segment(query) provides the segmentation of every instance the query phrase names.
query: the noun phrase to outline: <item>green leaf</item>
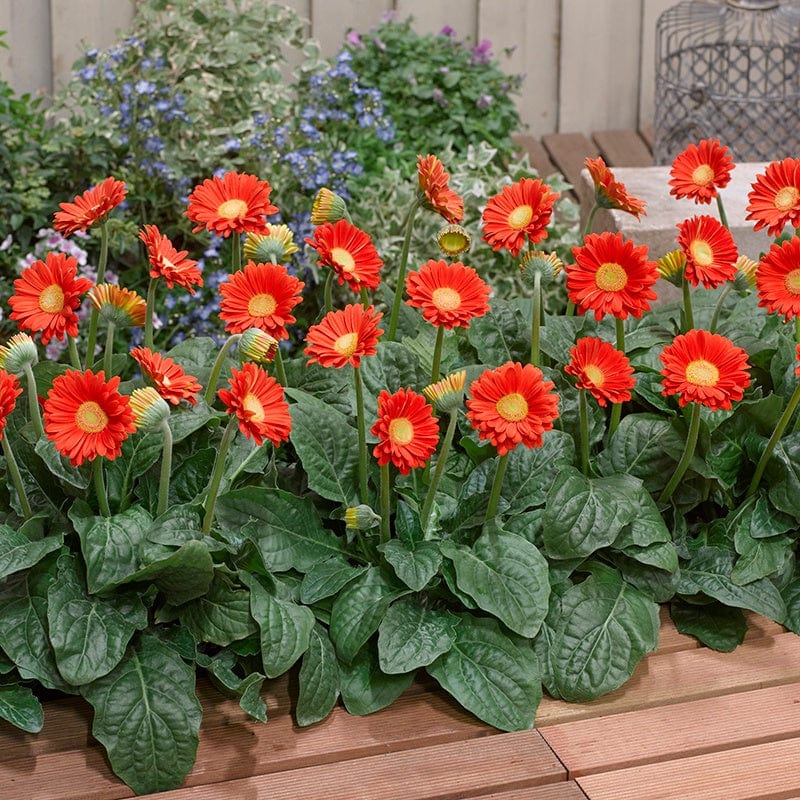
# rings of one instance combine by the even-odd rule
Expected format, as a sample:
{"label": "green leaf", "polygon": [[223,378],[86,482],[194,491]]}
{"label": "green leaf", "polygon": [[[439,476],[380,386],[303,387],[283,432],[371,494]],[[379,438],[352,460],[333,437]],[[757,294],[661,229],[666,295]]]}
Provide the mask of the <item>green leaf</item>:
{"label": "green leaf", "polygon": [[163,450],[163,439],[159,433],[144,433],[129,437],[123,442],[121,456],[108,462],[105,466],[106,470],[106,485],[109,501],[116,508],[132,491],[134,481],[150,469],[158,460]]}
{"label": "green leaf", "polygon": [[[612,551],[607,554],[607,558],[619,571],[625,581],[638,589],[648,597],[658,603],[663,603],[672,599],[676,593],[678,581],[678,573],[657,565],[651,565],[643,559],[650,556],[652,550],[664,549],[670,556],[670,567],[677,563],[677,555],[674,545],[665,543],[659,543],[646,548],[630,548],[629,552],[635,552],[636,557],[630,556],[625,552]],[[651,560],[658,560],[657,556]]]}
{"label": "green leaf", "polygon": [[396,538],[379,547],[386,560],[392,567],[398,578],[413,591],[421,591],[438,572],[442,559],[442,555],[437,544],[431,541],[425,541],[412,545],[407,544]]}
{"label": "green leaf", "polygon": [[339,687],[340,683],[339,668],[333,645],[324,627],[316,623],[311,631],[309,646],[303,657],[299,675],[299,693],[296,709],[296,720],[298,725],[302,727],[316,723],[327,717],[333,708],[339,695]]}
{"label": "green leaf", "polygon": [[509,731],[526,730],[532,727],[542,693],[536,656],[529,644],[518,644],[501,630],[498,624],[490,619],[481,619],[462,614],[451,649],[425,668],[439,684],[465,708],[487,723],[501,730]]}
{"label": "green leaf", "polygon": [[388,675],[383,673],[380,668],[375,647],[367,646],[362,649],[349,664],[340,664],[341,696],[348,713],[361,716],[373,713],[391,704],[410,686],[414,678],[414,672],[398,675]]}
{"label": "green leaf", "polygon": [[783,623],[788,629],[800,635],[800,578],[795,578],[783,588],[781,593],[787,609],[786,617]]}
{"label": "green leaf", "polygon": [[24,534],[5,525],[0,525],[0,580],[12,574],[31,567],[40,561],[48,554],[60,548],[62,541],[61,537],[51,536],[34,542]]}
{"label": "green leaf", "polygon": [[351,582],[340,592],[333,605],[331,614],[330,635],[340,660],[349,663],[376,630],[391,602],[409,591],[406,587],[400,586],[385,571],[371,566],[367,571]]}
{"label": "green leaf", "polygon": [[706,646],[721,652],[731,652],[743,641],[747,630],[747,623],[741,609],[729,607],[717,602],[703,605],[696,605],[676,600],[671,605],[671,616],[679,632],[695,637]]}
{"label": "green leaf", "polygon": [[548,563],[536,546],[520,536],[503,532],[482,533],[472,547],[445,541],[441,543],[442,553],[454,562],[458,588],[470,595],[481,608],[497,617],[512,630],[521,635],[532,638],[536,635],[547,613],[550,590]]}
{"label": "green leaf", "polygon": [[470,344],[476,349],[480,363],[488,367],[496,367],[508,361],[526,362],[530,356],[530,324],[523,316],[520,310],[506,302],[493,300],[491,308],[484,316],[471,320],[467,333]]}
{"label": "green leaf", "polygon": [[239,702],[240,708],[251,717],[259,721],[267,723],[267,709],[266,704],[261,695],[261,691],[265,676],[259,673],[250,673],[241,683],[239,687],[239,693],[240,697]]}
{"label": "green leaf", "polygon": [[300,586],[300,601],[307,605],[311,605],[325,598],[334,596],[346,585],[364,572],[366,567],[353,567],[346,561],[338,557],[334,557],[313,566],[304,576]]}
{"label": "green leaf", "polygon": [[796,518],[800,518],[800,433],[793,433],[781,439],[775,446],[766,472],[768,480],[764,480],[764,485],[769,485],[769,499],[778,510],[791,515]]}
{"label": "green leaf", "polygon": [[72,466],[68,458],[61,455],[55,448],[55,444],[49,439],[41,438],[36,442],[35,451],[42,459],[53,474],[55,476],[71,486],[80,490],[87,489],[91,481],[91,473],[87,468],[82,469]]}
{"label": "green leaf", "polygon": [[423,386],[427,379],[427,375],[422,375],[418,367],[418,361],[405,345],[398,342],[378,342],[376,356],[364,360],[361,367],[361,375],[364,386],[366,419],[371,420],[377,418],[377,397],[383,389],[392,394],[401,388]]}
{"label": "green leaf", "polygon": [[186,665],[173,649],[153,636],[143,636],[111,673],[83,688],[82,693],[94,709],[93,734],[105,747],[114,772],[138,794],[166,791],[180,786],[194,764],[198,742],[198,734],[202,711],[195,694],[195,670]]}
{"label": "green leaf", "polygon": [[311,500],[277,489],[267,489],[249,486],[224,494],[218,498],[216,506],[217,522],[222,529],[237,534],[244,533],[256,546],[268,571],[279,572],[295,569],[305,573],[316,564],[333,556],[346,555],[346,548],[339,538],[323,527],[322,521]]}
{"label": "green leaf", "polygon": [[0,686],[0,717],[18,728],[29,733],[37,733],[43,728],[44,716],[42,706],[30,688],[15,684]]}
{"label": "green leaf", "polygon": [[[792,531],[796,528],[796,521],[790,516],[780,512],[771,507],[765,496],[759,495],[754,506],[748,515],[749,529],[750,535],[755,538],[767,538]],[[743,516],[742,520],[743,524],[745,520]]]}
{"label": "green leaf", "polygon": [[764,538],[755,538],[750,534],[749,530],[742,527],[737,527],[734,538],[735,549],[740,555],[731,572],[731,579],[733,583],[742,586],[780,571],[792,554],[794,540],[788,536],[780,535]]}
{"label": "green leaf", "polygon": [[410,598],[403,598],[392,604],[387,611],[379,627],[378,644],[379,664],[382,672],[392,674],[407,673],[429,664],[441,655],[449,650],[453,641],[458,618],[450,613],[426,608]]}

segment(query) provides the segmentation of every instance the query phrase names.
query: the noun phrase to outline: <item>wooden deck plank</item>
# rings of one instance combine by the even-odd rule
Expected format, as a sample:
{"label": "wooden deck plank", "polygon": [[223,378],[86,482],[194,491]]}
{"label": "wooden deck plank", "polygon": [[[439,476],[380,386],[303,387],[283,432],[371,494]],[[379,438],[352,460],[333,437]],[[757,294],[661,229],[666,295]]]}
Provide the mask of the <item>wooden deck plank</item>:
{"label": "wooden deck plank", "polygon": [[592,137],[607,165],[613,167],[644,167],[653,165],[653,158],[651,149],[635,130],[608,130],[593,133]]}
{"label": "wooden deck plank", "polygon": [[573,778],[602,771],[617,770],[651,762],[662,761],[785,739],[800,737],[800,683],[728,695],[542,728],[540,732]]}
{"label": "wooden deck plank", "polygon": [[577,190],[580,185],[580,175],[586,157],[596,157],[598,148],[584,135],[580,133],[558,133],[542,136],[542,142],[553,162],[559,170]]}
{"label": "wooden deck plank", "polygon": [[537,731],[526,731],[481,739],[435,746],[282,772],[274,774],[144,796],[148,800],[295,800],[322,800],[357,797],[361,800],[455,800],[481,792],[488,793],[546,785],[566,780],[566,772]]}
{"label": "wooden deck plank", "polygon": [[590,800],[676,800],[775,800],[793,798],[800,796],[800,770],[796,767],[800,756],[800,738],[714,753],[586,776],[576,780]]}
{"label": "wooden deck plank", "polygon": [[490,794],[472,795],[458,800],[587,800],[586,796],[575,781],[567,781],[538,787],[518,789],[500,792],[494,792]]}
{"label": "wooden deck plank", "polygon": [[540,177],[545,178],[557,172],[558,169],[550,158],[549,154],[538,137],[530,136],[514,136],[515,143],[520,149],[520,150],[527,153],[532,167],[537,171]]}

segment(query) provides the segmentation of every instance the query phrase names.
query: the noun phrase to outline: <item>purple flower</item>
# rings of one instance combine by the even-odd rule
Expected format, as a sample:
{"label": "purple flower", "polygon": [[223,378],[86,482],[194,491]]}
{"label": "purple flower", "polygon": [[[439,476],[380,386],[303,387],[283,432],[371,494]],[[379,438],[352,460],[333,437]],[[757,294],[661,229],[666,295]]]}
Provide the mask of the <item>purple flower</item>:
{"label": "purple flower", "polygon": [[445,25],[439,32],[439,35],[444,36],[451,38],[455,38],[455,29],[449,25]]}
{"label": "purple flower", "polygon": [[346,34],[345,41],[352,46],[361,46],[361,41],[360,34],[354,30],[351,30]]}
{"label": "purple flower", "polygon": [[481,94],[476,103],[477,107],[481,109],[488,108],[492,103],[493,99],[491,95]]}
{"label": "purple flower", "polygon": [[473,47],[471,51],[473,63],[480,64],[487,64],[492,60],[491,43],[489,40],[483,39],[480,43]]}
{"label": "purple flower", "polygon": [[443,108],[447,107],[448,101],[442,92],[442,91],[435,87],[432,93],[432,99],[437,103]]}

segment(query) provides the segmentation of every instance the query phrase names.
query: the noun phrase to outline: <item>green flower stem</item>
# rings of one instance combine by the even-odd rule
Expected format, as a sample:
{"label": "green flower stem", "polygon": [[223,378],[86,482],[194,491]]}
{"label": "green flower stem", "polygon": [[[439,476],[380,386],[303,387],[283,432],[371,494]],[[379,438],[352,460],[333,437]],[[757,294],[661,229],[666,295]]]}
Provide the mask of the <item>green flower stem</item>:
{"label": "green flower stem", "polygon": [[224,362],[225,357],[230,348],[241,338],[241,334],[232,334],[222,346],[213,365],[204,397],[206,404],[211,405],[214,399],[216,384]]}
{"label": "green flower stem", "polygon": [[161,424],[161,429],[163,436],[163,445],[157,511],[157,517],[166,512],[168,500],[172,461],[173,439],[172,433],[167,420]]}
{"label": "green flower stem", "polygon": [[432,370],[430,383],[438,382],[441,363],[441,355],[444,337],[444,326],[438,326],[434,349]]}
{"label": "green flower stem", "polygon": [[241,270],[242,266],[242,247],[241,236],[237,233],[233,233],[231,236],[231,272],[233,273]]}
{"label": "green flower stem", "polygon": [[31,365],[27,362],[24,367],[28,388],[28,401],[30,418],[34,428],[37,438],[41,438],[44,434],[40,407],[39,404],[37,386],[35,376]]}
{"label": "green flower stem", "polygon": [[148,287],[146,302],[146,307],[144,333],[144,346],[152,350],[154,349],[153,338],[153,320],[156,297],[157,278],[151,278]]}
{"label": "green flower stem", "polygon": [[275,376],[280,385],[283,387],[287,387],[287,380],[280,347],[277,348],[273,361],[275,368]]}
{"label": "green flower stem", "polygon": [[591,233],[595,217],[597,213],[601,206],[596,202],[593,205],[587,218],[587,221],[581,236],[581,241],[583,241],[588,234]]}
{"label": "green flower stem", "polygon": [[682,281],[682,285],[684,309],[684,315],[686,324],[686,328],[685,332],[694,328],[694,321],[691,297],[691,287],[684,273]]}
{"label": "green flower stem", "polygon": [[588,476],[589,472],[589,438],[588,415],[588,409],[586,395],[586,390],[578,389],[579,401],[579,414],[580,434],[581,456],[581,470],[583,474]]}
{"label": "green flower stem", "polygon": [[456,428],[458,411],[455,409],[450,412],[450,417],[443,441],[440,449],[436,465],[424,502],[420,516],[420,521],[423,534],[426,534],[428,522],[433,505],[434,499],[441,477],[443,473]]}
{"label": "green flower stem", "polygon": [[91,313],[87,341],[85,367],[87,369],[91,368],[94,363],[94,353],[96,345],[97,335],[99,323],[99,312],[97,308],[93,306]]}
{"label": "green flower stem", "polygon": [[334,272],[332,268],[330,268],[325,282],[324,291],[324,309],[325,313],[329,313],[333,310],[332,295],[332,289],[334,276]]}
{"label": "green flower stem", "polygon": [[395,295],[390,318],[386,341],[394,341],[401,306],[411,238],[413,227],[413,222],[420,205],[419,199],[415,197],[404,222],[405,234],[401,252],[400,263],[395,289]]}
{"label": "green flower stem", "polygon": [[709,325],[709,332],[715,333],[721,311],[725,301],[729,293],[733,287],[733,281],[728,281],[723,288],[717,301],[713,315]]}
{"label": "green flower stem", "polygon": [[[622,403],[616,403],[612,405],[612,409],[609,426],[609,439],[617,429],[621,418]],[[617,318],[615,320],[616,327],[617,349],[624,354],[625,352],[624,320]]]}
{"label": "green flower stem", "polygon": [[224,471],[225,462],[228,450],[237,426],[236,416],[232,416],[226,428],[216,456],[209,485],[206,493],[205,512],[202,527],[202,532],[207,535],[210,531],[214,515],[214,509]]}
{"label": "green flower stem", "polygon": [[12,481],[16,490],[24,518],[29,520],[32,516],[32,510],[22,480],[21,474],[10,443],[7,436],[2,436],[2,447],[6,462],[6,470]]}
{"label": "green flower stem", "polygon": [[106,492],[103,471],[103,459],[99,457],[95,457],[93,464],[93,476],[95,491],[97,498],[99,509],[103,517],[110,517],[111,513]]}
{"label": "green flower stem", "polygon": [[74,337],[67,335],[68,347],[71,365],[77,370],[81,370],[81,363],[77,348],[76,341]]}
{"label": "green flower stem", "polygon": [[780,439],[790,420],[800,400],[800,384],[798,384],[793,393],[786,408],[780,418],[760,458],[748,489],[747,496],[755,494],[765,469],[775,447]]}
{"label": "green flower stem", "polygon": [[366,438],[366,423],[364,407],[363,387],[359,367],[353,367],[356,396],[359,464],[359,490],[361,503],[368,504],[368,456]]}
{"label": "green flower stem", "polygon": [[796,343],[800,344],[800,316],[795,317],[795,337]]}
{"label": "green flower stem", "polygon": [[538,367],[540,358],[540,332],[542,307],[541,273],[537,271],[534,277],[533,300],[531,328],[531,353],[530,358],[531,364]]}
{"label": "green flower stem", "polygon": [[388,462],[380,467],[380,511],[381,515],[380,532],[380,540],[381,544],[388,542],[390,538],[391,490],[390,466]]}
{"label": "green flower stem", "polygon": [[100,226],[100,253],[97,271],[97,278],[99,283],[105,282],[105,275],[108,257],[108,248],[109,240],[107,224],[107,218],[104,218]]}
{"label": "green flower stem", "polygon": [[677,486],[687,470],[694,455],[699,433],[701,417],[701,405],[698,403],[693,403],[689,430],[683,454],[669,482],[662,492],[658,500],[659,504],[664,504],[669,501]]}
{"label": "green flower stem", "polygon": [[360,295],[363,307],[367,309],[371,304],[368,293],[366,288],[362,286],[360,290]]}
{"label": "green flower stem", "polygon": [[567,317],[571,317],[575,315],[576,305],[570,300],[569,300],[566,307],[565,316]]}
{"label": "green flower stem", "polygon": [[504,477],[507,468],[508,458],[508,452],[500,458],[496,470],[492,486],[490,497],[487,508],[486,521],[493,519],[496,513],[501,494]]}
{"label": "green flower stem", "polygon": [[108,326],[103,363],[106,381],[112,377],[112,361],[114,342],[115,327],[114,323],[109,321]]}
{"label": "green flower stem", "polygon": [[725,228],[730,229],[726,213],[724,208],[723,203],[721,196],[717,192],[716,201],[718,210],[721,223],[722,223]]}

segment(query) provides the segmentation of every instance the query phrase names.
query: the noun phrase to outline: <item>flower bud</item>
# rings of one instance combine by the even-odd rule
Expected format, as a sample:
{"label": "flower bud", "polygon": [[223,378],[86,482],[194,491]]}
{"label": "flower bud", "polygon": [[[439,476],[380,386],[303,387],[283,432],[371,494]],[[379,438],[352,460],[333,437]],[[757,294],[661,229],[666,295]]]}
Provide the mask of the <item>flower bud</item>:
{"label": "flower bud", "polygon": [[170,417],[170,405],[161,397],[155,388],[151,387],[136,388],[130,397],[130,407],[134,414],[134,423],[137,429],[146,432],[158,430]]}
{"label": "flower bud", "polygon": [[471,245],[471,236],[462,226],[455,224],[451,224],[441,229],[437,235],[436,240],[439,247],[442,253],[447,256],[454,257],[464,252],[468,251]]}
{"label": "flower bud", "polygon": [[363,504],[345,509],[345,521],[347,528],[362,531],[368,530],[377,527],[380,523],[381,517],[373,511],[372,507]]}
{"label": "flower bud", "polygon": [[252,261],[256,263],[285,263],[292,254],[296,253],[299,249],[295,243],[292,231],[285,224],[270,224],[268,234],[247,233],[243,247],[243,254],[246,261]]}
{"label": "flower bud", "polygon": [[741,255],[736,262],[737,273],[734,279],[734,289],[741,295],[749,294],[756,284],[756,277],[759,263],[745,255]]}
{"label": "flower bud", "polygon": [[423,388],[422,391],[425,396],[439,412],[452,412],[462,406],[466,377],[466,370],[461,370]]}
{"label": "flower bud", "polygon": [[524,254],[520,264],[520,270],[524,283],[532,289],[535,285],[535,279],[538,274],[541,285],[545,285],[553,281],[563,268],[563,264],[558,256],[554,253],[546,253],[542,251],[529,251]]}
{"label": "flower bud", "polygon": [[660,277],[680,288],[683,282],[683,277],[687,259],[685,254],[681,249],[677,249],[663,256],[657,262],[657,269]]}
{"label": "flower bud", "polygon": [[25,371],[26,366],[32,366],[38,363],[38,351],[35,342],[28,334],[18,333],[11,337],[5,345],[0,346],[0,368],[12,373],[18,374]]}
{"label": "flower bud", "polygon": [[112,284],[98,284],[87,293],[93,305],[107,321],[118,327],[140,327],[144,325],[146,309],[146,301],[135,292]]}
{"label": "flower bud", "polygon": [[250,361],[266,363],[270,362],[274,359],[278,346],[278,342],[274,337],[258,328],[253,327],[245,331],[241,336],[239,343],[239,349],[241,354]]}
{"label": "flower bud", "polygon": [[318,192],[314,201],[311,214],[311,221],[313,225],[317,226],[327,222],[334,222],[346,218],[348,214],[346,203],[342,197],[328,189],[323,187]]}

